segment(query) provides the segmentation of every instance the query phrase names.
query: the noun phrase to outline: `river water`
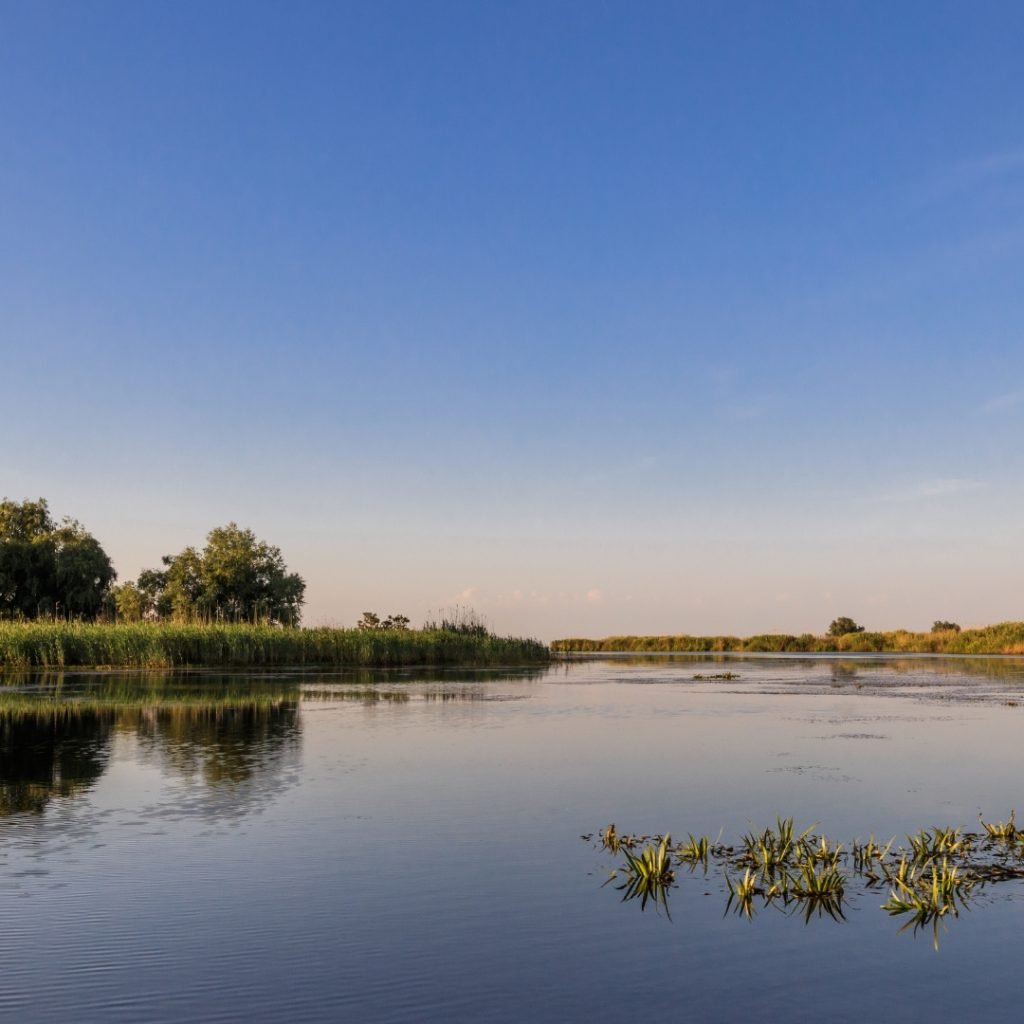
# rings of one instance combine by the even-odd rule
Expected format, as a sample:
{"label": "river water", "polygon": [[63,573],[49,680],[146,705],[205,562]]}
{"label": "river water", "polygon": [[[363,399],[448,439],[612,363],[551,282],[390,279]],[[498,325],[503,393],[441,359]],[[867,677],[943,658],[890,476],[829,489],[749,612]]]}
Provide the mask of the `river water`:
{"label": "river water", "polygon": [[960,915],[917,933],[880,909],[889,889],[850,885],[840,919],[758,904],[751,917],[733,912],[721,871],[678,869],[667,907],[622,898],[621,875],[604,885],[624,858],[599,847],[598,834],[613,821],[619,833],[707,834],[722,845],[788,816],[838,840],[904,838],[924,826],[960,826],[973,831],[1023,805],[1024,661],[1001,659],[674,656],[561,662],[543,670],[433,673],[93,674],[8,678],[0,699],[0,1016],[17,1021],[608,1021],[649,1014],[723,1021],[952,1019],[1016,1020],[1022,995],[1017,949],[1024,922],[1024,881],[980,887]]}

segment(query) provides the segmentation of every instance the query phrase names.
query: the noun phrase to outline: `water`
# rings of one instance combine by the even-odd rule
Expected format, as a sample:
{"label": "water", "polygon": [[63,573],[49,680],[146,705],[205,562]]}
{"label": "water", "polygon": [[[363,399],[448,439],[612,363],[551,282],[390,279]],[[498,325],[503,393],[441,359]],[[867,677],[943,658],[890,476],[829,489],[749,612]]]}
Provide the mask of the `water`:
{"label": "water", "polygon": [[582,839],[614,821],[620,832],[707,833],[726,842],[788,814],[839,839],[902,836],[921,827],[1004,819],[1021,801],[1024,662],[992,659],[671,657],[561,663],[544,672],[247,676],[74,674],[17,680],[0,695],[0,1015],[21,1021],[510,1021],[621,1020],[625,1014],[699,1015],[715,1020],[851,1020],[967,1016],[1011,1020],[1020,1004],[1016,946],[1024,920],[1024,882],[987,886],[933,946],[931,931],[915,936],[878,908],[887,894],[853,886],[843,922],[760,910],[750,922],[726,910],[721,877],[681,871],[670,897],[671,918],[601,885],[621,860]]}

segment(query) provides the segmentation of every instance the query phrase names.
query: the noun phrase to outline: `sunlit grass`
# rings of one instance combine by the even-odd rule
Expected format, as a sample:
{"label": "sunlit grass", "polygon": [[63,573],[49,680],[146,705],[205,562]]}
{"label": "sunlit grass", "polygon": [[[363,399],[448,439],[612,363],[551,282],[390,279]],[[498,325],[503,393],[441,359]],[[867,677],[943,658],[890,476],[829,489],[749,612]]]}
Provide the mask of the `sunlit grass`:
{"label": "sunlit grass", "polygon": [[838,637],[809,634],[761,634],[743,638],[734,636],[648,635],[611,636],[602,639],[568,638],[553,641],[550,648],[557,653],[594,652],[764,653],[803,652],[811,653],[826,652],[870,653],[874,652],[952,654],[1024,654],[1024,622],[1005,622],[971,629],[916,632],[901,629],[882,632],[861,632]]}
{"label": "sunlit grass", "polygon": [[734,846],[689,834],[687,841],[672,847],[667,833],[635,854],[630,850],[647,836],[623,836],[611,825],[600,834],[601,849],[626,856],[626,864],[616,874],[625,874],[625,898],[655,899],[660,905],[666,902],[668,884],[674,880],[671,853],[679,864],[703,865],[705,877],[712,866],[717,867],[726,896],[726,911],[751,919],[758,904],[808,921],[825,916],[841,923],[855,881],[861,893],[871,893],[884,883],[890,891],[881,908],[894,917],[907,917],[901,932],[931,926],[936,945],[941,927],[965,908],[976,887],[985,884],[1024,879],[1024,832],[1016,828],[1012,812],[1007,821],[983,823],[984,833],[967,832],[958,827],[935,826],[906,835],[906,844],[896,847],[894,838],[882,844],[873,837],[847,845],[813,832],[814,826],[798,832],[793,818],[777,817],[774,827],[747,832]]}
{"label": "sunlit grass", "polygon": [[189,624],[165,623],[103,624],[60,622],[0,622],[0,667],[20,669],[91,667],[170,668],[188,666],[304,666],[509,665],[546,661],[549,656],[546,646],[534,640],[443,630],[369,630],[322,628],[284,628],[263,624]]}
{"label": "sunlit grass", "polygon": [[672,868],[671,837],[667,834],[656,844],[648,844],[637,855],[624,848],[619,848],[626,859],[626,866],[622,869],[627,879],[618,889],[623,892],[623,900],[640,898],[642,910],[649,901],[662,906],[668,915],[668,888],[674,880],[674,872]]}

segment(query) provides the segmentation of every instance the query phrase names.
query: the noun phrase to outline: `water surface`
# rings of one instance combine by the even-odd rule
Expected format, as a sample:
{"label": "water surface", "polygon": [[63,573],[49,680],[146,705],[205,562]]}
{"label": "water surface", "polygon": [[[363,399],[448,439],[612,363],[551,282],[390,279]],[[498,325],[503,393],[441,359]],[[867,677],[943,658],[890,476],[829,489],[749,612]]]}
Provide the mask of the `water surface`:
{"label": "water surface", "polygon": [[843,922],[759,912],[751,922],[726,913],[718,877],[684,876],[672,894],[672,917],[640,908],[603,883],[618,861],[582,838],[615,821],[619,830],[732,837],[790,814],[841,839],[897,836],[938,823],[978,829],[978,816],[1004,819],[1019,803],[1024,661],[1000,659],[675,656],[607,658],[557,664],[543,672],[299,674],[82,674],[13,678],[0,695],[0,945],[0,1014],[19,1020],[512,1021],[617,1020],[637,1014],[702,1014],[712,1020],[890,1020],[912,1005],[914,1017],[966,1015],[1009,1020],[1020,1004],[1015,949],[1024,921],[1021,882],[988,886],[932,947],[931,935],[915,937],[878,909],[886,893],[853,892]]}

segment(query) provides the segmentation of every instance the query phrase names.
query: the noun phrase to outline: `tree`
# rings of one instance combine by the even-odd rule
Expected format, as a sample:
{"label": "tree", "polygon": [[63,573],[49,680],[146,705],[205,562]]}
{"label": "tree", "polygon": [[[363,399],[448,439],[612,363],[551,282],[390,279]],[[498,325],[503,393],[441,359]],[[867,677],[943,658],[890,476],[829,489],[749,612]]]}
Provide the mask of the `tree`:
{"label": "tree", "polygon": [[287,571],[280,549],[257,539],[252,530],[239,528],[234,522],[210,531],[202,552],[190,546],[177,555],[163,557],[164,570],[147,570],[140,574],[137,586],[148,608],[160,616],[195,617],[240,622],[267,621],[291,625],[298,624],[304,599],[305,583],[299,575]]}
{"label": "tree", "polygon": [[843,616],[833,620],[828,629],[828,635],[834,637],[838,637],[854,633],[859,633],[864,631],[864,627],[859,625],[851,618]]}
{"label": "tree", "polygon": [[410,620],[407,616],[400,614],[392,614],[383,620],[375,612],[365,611],[356,625],[357,629],[365,631],[384,630],[405,630],[409,628]]}
{"label": "tree", "polygon": [[142,620],[143,616],[144,598],[138,586],[132,582],[126,582],[112,588],[110,595],[115,618],[123,622],[138,622]]}
{"label": "tree", "polygon": [[954,622],[943,620],[937,620],[933,623],[932,632],[940,632],[947,631],[960,633],[961,629],[961,626]]}
{"label": "tree", "polygon": [[46,499],[17,502],[5,499],[0,503],[0,614],[33,618],[42,615],[62,615],[78,618],[95,618],[103,608],[116,575],[109,557],[95,538],[76,521],[66,517],[57,525],[51,517]]}
{"label": "tree", "polygon": [[54,533],[55,551],[56,610],[72,617],[95,618],[103,608],[105,599],[116,577],[111,561],[99,543],[76,521],[66,520]]}

